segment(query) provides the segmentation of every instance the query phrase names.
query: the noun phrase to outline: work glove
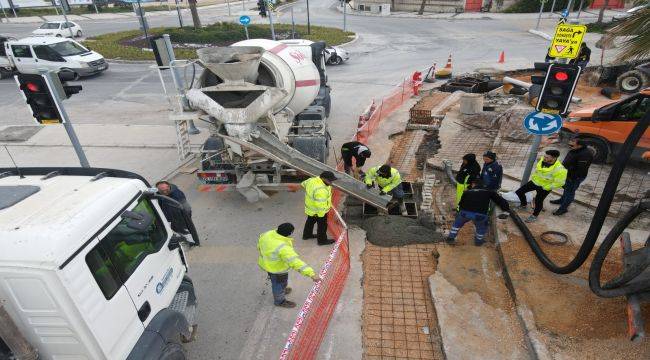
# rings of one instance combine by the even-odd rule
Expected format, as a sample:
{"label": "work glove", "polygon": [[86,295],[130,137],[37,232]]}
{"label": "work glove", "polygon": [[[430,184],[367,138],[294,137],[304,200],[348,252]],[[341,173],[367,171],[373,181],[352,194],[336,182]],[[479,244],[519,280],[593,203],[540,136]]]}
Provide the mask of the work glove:
{"label": "work glove", "polygon": [[382,189],[379,194],[380,195],[386,195],[386,191],[385,193]]}
{"label": "work glove", "polygon": [[366,184],[366,188],[368,189],[372,189],[374,187],[373,184]]}
{"label": "work glove", "polygon": [[312,278],[312,279],[314,282],[318,282],[322,280],[318,275],[314,275]]}

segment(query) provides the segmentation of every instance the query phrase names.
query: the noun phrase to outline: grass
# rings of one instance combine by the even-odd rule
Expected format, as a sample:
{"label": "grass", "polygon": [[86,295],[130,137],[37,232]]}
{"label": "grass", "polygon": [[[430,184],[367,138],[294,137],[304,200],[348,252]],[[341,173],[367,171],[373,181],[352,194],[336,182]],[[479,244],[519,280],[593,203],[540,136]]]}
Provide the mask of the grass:
{"label": "grass", "polygon": [[605,22],[601,23],[593,22],[595,23],[590,23],[586,24],[587,26],[587,30],[588,32],[597,33],[604,33],[610,28],[617,24],[616,23],[610,22]]}
{"label": "grass", "polygon": [[[16,11],[18,17],[37,16],[58,15],[54,7],[48,7],[46,8],[23,8]],[[67,14],[74,15],[95,14],[95,8],[91,5],[89,6],[76,6],[71,8],[71,11]],[[114,7],[98,6],[99,13],[120,13],[133,12],[132,7]],[[165,5],[157,5],[153,6],[142,6],[147,11],[167,11],[169,8]],[[13,16],[11,9],[4,9],[8,16]],[[62,15],[60,8],[58,14]],[[171,10],[175,10],[173,6]]]}
{"label": "grass", "polygon": [[[208,44],[224,46],[246,39],[245,34],[242,26],[234,23],[217,23],[197,30],[190,27],[180,28],[153,28],[149,30],[149,35],[169,34],[173,44],[189,43],[194,44]],[[153,52],[143,50],[139,47],[128,45],[129,41],[143,35],[140,30],[133,30],[101,35],[84,41],[85,46],[101,54],[106,58],[111,59],[138,60],[154,60]],[[323,40],[329,45],[338,45],[350,41],[354,32],[345,32],[339,29],[316,26],[311,26],[311,34],[307,36],[307,27],[302,25],[296,25],[296,39],[300,37],[314,41]],[[271,38],[269,25],[257,25],[249,25],[249,34],[251,38]],[[291,24],[274,24],[275,31],[278,38],[290,38],[291,30]],[[175,48],[175,54],[178,59],[196,58],[196,53],[194,49],[184,48]]]}

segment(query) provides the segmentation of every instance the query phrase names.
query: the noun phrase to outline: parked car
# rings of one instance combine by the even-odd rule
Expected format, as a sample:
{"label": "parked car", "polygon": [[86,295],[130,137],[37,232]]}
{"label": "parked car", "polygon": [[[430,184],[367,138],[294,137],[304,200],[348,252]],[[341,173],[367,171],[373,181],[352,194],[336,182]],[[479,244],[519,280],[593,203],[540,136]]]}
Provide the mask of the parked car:
{"label": "parked car", "polygon": [[[569,114],[568,121],[564,123],[561,134],[563,137],[576,135],[587,143],[588,147],[594,151],[594,162],[599,163],[606,162],[611,156],[616,154],[629,135],[636,124],[650,109],[650,87],[634,95],[619,101],[611,101],[587,108],[577,110]],[[650,128],[644,133],[632,155],[633,159],[640,159],[644,153],[650,150]]]}
{"label": "parked car", "polygon": [[33,35],[38,36],[70,37],[71,32],[74,37],[82,37],[83,33],[82,28],[77,24],[73,22],[57,21],[49,21],[44,23],[37,29],[32,32]]}
{"label": "parked car", "polygon": [[619,21],[627,18],[637,12],[647,8],[650,7],[650,3],[646,3],[648,4],[645,4],[633,7],[624,12],[620,14],[615,15],[612,17],[612,21]]}
{"label": "parked car", "polygon": [[48,70],[72,72],[75,78],[96,74],[104,71],[109,67],[102,55],[88,49],[71,39],[52,37],[30,37],[22,39],[0,42],[3,47],[4,56],[0,55],[0,69],[4,72],[16,72],[28,74],[37,74],[43,69]]}
{"label": "parked car", "polygon": [[334,46],[329,46],[324,49],[326,63],[332,65],[337,65],[341,64],[346,61],[350,58],[348,51],[342,48]]}

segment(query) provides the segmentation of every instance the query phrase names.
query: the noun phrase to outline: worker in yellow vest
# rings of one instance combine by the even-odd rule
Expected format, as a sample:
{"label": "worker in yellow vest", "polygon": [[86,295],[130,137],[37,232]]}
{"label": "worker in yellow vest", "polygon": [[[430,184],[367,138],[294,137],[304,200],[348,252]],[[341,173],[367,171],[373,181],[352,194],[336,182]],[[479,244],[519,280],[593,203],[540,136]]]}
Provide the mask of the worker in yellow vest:
{"label": "worker in yellow vest", "polygon": [[402,187],[401,176],[399,171],[387,165],[380,166],[371,167],[365,176],[364,181],[368,189],[372,189],[376,183],[380,190],[380,195],[384,195],[388,194],[392,196],[391,201],[392,205],[396,202],[398,203],[400,212],[405,216],[408,214],[403,201],[405,195]]}
{"label": "worker in yellow vest", "polygon": [[301,260],[293,247],[293,240],[290,236],[294,230],[294,226],[289,223],[283,223],[275,230],[268,231],[260,235],[258,242],[258,249],[259,253],[258,264],[262,270],[267,272],[271,281],[272,291],[275,305],[280,307],[291,308],[296,307],[295,303],[286,299],[285,295],[290,293],[292,289],[288,286],[288,273],[290,268],[295,270],[305,276],[310,278],[315,282],[320,281],[320,277],[315,273],[314,269]]}
{"label": "worker in yellow vest", "polygon": [[535,191],[534,205],[533,214],[528,217],[525,221],[530,223],[536,221],[543,208],[544,200],[553,189],[561,189],[565,183],[567,176],[567,170],[558,159],[561,153],[558,150],[552,149],[546,151],[544,156],[538,161],[534,170],[531,176],[531,180],[515,191],[520,201],[520,208],[526,208],[527,202],[525,196],[527,192]]}
{"label": "worker in yellow vest", "polygon": [[[329,245],[336,241],[327,238],[327,214],[332,206],[332,190],[331,185],[333,181],[337,180],[336,176],[330,171],[324,171],[317,177],[310,178],[302,182],[301,185],[305,190],[305,213],[307,216],[303,231],[303,241],[317,237],[318,245]],[[317,234],[313,235],[313,229],[315,224],[317,224]]]}

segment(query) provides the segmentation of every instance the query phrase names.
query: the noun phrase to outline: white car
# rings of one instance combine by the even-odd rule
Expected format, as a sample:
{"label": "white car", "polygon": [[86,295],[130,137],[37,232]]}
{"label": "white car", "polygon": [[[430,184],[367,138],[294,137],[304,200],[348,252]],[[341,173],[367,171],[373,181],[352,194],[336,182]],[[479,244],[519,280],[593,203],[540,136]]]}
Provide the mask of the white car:
{"label": "white car", "polygon": [[333,65],[337,65],[341,64],[346,61],[350,58],[348,51],[342,48],[334,46],[329,46],[325,48],[325,59],[327,64]]}
{"label": "white car", "polygon": [[623,20],[638,12],[649,7],[650,7],[650,4],[643,4],[645,5],[641,5],[634,7],[633,7],[624,12],[620,14],[614,15],[612,19],[614,21],[618,21]]}
{"label": "white car", "polygon": [[73,22],[57,21],[50,21],[44,23],[37,29],[32,32],[33,35],[38,36],[70,37],[71,32],[73,37],[82,37],[83,33],[82,28],[77,24]]}

